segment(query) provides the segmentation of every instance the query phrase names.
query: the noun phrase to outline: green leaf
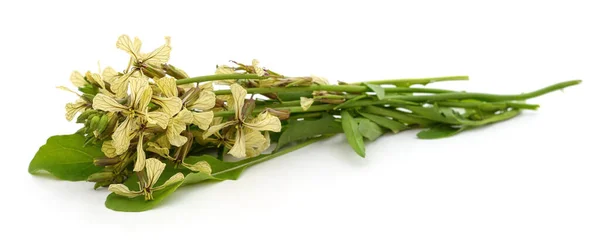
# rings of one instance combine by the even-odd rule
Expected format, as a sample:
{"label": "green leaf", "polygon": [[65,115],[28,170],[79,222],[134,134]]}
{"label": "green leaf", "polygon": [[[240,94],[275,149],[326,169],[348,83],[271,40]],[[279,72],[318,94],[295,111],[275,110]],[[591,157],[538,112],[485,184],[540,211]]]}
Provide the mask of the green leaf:
{"label": "green leaf", "polygon": [[385,128],[390,129],[393,133],[397,133],[400,131],[405,130],[410,128],[406,125],[397,121],[389,119],[386,117],[381,116],[373,114],[365,113],[359,111],[358,113],[364,117],[381,126]]}
{"label": "green leaf", "polygon": [[[153,193],[154,200],[146,201],[143,196],[132,198],[128,198],[111,193],[107,198],[105,204],[107,208],[117,211],[132,212],[139,212],[149,210],[160,204],[163,200],[174,192],[180,187],[208,181],[234,180],[238,178],[244,169],[250,166],[282,155],[296,150],[313,143],[331,136],[322,136],[322,137],[310,139],[294,146],[269,154],[260,155],[256,157],[234,162],[227,162],[219,160],[209,155],[197,156],[190,156],[184,161],[191,164],[201,161],[206,161],[211,165],[212,171],[211,175],[199,172],[195,173],[185,169],[174,169],[170,162],[161,175],[156,185],[160,185],[174,174],[181,172],[186,175],[184,180],[179,183]],[[137,183],[138,179],[134,176],[129,178],[125,184],[132,189],[138,189]]]}
{"label": "green leaf", "polygon": [[358,129],[358,125],[356,121],[348,111],[345,110],[341,112],[342,120],[342,127],[345,134],[348,142],[357,154],[362,157],[365,157],[365,150],[364,141],[362,136]]}
{"label": "green leaf", "polygon": [[40,148],[30,163],[28,171],[32,174],[42,174],[46,172],[62,180],[77,181],[86,180],[88,176],[102,170],[102,167],[94,166],[93,159],[105,156],[98,146],[89,145],[84,147],[85,137],[79,134],[73,134],[71,135],[63,135],[53,136],[48,139],[45,145]]}
{"label": "green leaf", "polygon": [[304,120],[300,121],[296,120],[290,120],[286,128],[281,134],[280,138],[278,139],[276,151],[277,150],[292,142],[302,140],[320,135],[333,134],[342,133],[343,131],[341,126],[339,122],[332,116],[330,114],[324,113],[322,118],[315,120]]}
{"label": "green leaf", "polygon": [[356,118],[356,119],[358,123],[358,129],[362,136],[372,141],[376,140],[377,138],[381,136],[384,132],[380,126],[366,118]]}
{"label": "green leaf", "polygon": [[364,83],[365,87],[366,86],[374,92],[375,92],[377,97],[379,100],[383,100],[385,96],[385,92],[384,88],[378,85],[374,84]]}
{"label": "green leaf", "polygon": [[450,137],[459,133],[467,129],[467,127],[458,127],[460,128],[449,126],[451,125],[437,125],[422,131],[417,134],[418,138],[423,139],[436,139]]}

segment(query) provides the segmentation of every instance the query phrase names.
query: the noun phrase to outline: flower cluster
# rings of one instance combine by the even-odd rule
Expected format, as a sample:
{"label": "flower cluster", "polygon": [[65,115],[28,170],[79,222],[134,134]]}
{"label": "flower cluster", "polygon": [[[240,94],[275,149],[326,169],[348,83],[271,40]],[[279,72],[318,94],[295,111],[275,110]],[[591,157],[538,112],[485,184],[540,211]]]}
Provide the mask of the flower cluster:
{"label": "flower cluster", "polygon": [[[88,180],[96,182],[96,187],[109,186],[109,190],[117,194],[128,197],[144,195],[147,200],[152,199],[152,192],[183,180],[183,174],[179,173],[173,176],[160,186],[155,186],[166,165],[180,166],[194,172],[212,173],[210,165],[203,161],[193,164],[187,164],[184,160],[194,145],[219,148],[237,158],[257,156],[270,146],[269,132],[279,132],[281,128],[280,120],[266,110],[254,115],[252,109],[246,107],[252,100],[246,99],[247,91],[234,81],[227,81],[231,88],[231,95],[218,99],[213,91],[213,83],[178,85],[177,80],[188,78],[187,73],[167,63],[171,52],[170,40],[167,36],[165,44],[148,53],[141,52],[141,41],[137,38],[131,39],[127,34],[118,38],[116,46],[130,55],[128,67],[121,73],[109,67],[97,73],[88,72],[84,75],[76,71],[71,74],[71,81],[81,94],[64,87],[59,88],[75,93],[79,98],[73,103],[66,104],[66,119],[71,120],[78,114],[77,122],[85,125],[79,132],[87,136],[88,142],[100,145],[105,157],[94,160],[96,165],[105,167],[104,171],[91,175]],[[220,66],[218,71],[228,73],[252,73],[263,77],[268,72],[258,66],[258,62],[253,60],[253,65],[248,66],[237,63],[244,72],[237,72],[232,68]],[[140,190],[131,190],[122,183],[133,174],[137,175]],[[234,111],[235,115],[228,119],[214,117],[214,113],[219,111]]]}

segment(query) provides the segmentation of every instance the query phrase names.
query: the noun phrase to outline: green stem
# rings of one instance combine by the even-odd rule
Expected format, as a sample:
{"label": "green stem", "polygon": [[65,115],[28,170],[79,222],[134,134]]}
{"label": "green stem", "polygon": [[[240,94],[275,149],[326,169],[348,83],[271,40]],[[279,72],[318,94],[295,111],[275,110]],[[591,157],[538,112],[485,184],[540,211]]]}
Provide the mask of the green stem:
{"label": "green stem", "polygon": [[214,75],[209,75],[196,77],[177,80],[176,83],[178,85],[193,83],[197,83],[211,81],[227,80],[234,79],[265,79],[268,77],[261,77],[255,74],[216,74]]}
{"label": "green stem", "polygon": [[477,100],[493,102],[504,101],[524,100],[543,95],[547,93],[562,89],[579,84],[582,80],[573,80],[555,84],[532,92],[515,95],[500,95],[481,93],[469,93],[463,92],[447,93],[443,93],[435,95],[429,95],[407,96],[403,95],[393,96],[386,96],[386,99],[398,99],[407,101],[420,102],[424,101],[429,102],[451,100],[473,99]]}
{"label": "green stem", "polygon": [[448,76],[446,77],[421,78],[405,79],[398,79],[384,80],[368,81],[352,83],[350,84],[361,84],[363,83],[368,84],[387,85],[408,86],[416,84],[426,84],[435,82],[446,81],[469,80],[469,76]]}

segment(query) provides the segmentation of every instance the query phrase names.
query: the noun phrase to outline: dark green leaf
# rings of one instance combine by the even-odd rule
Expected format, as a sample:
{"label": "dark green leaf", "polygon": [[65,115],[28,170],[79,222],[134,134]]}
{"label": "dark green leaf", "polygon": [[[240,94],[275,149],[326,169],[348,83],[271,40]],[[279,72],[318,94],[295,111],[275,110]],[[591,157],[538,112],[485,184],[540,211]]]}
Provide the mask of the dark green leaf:
{"label": "dark green leaf", "polygon": [[362,136],[372,141],[376,140],[377,138],[381,136],[384,132],[380,126],[366,118],[355,118],[358,123],[358,129]]}
{"label": "dark green leaf", "polygon": [[393,132],[396,133],[400,131],[408,129],[408,127],[404,124],[394,120],[389,119],[386,117],[381,116],[367,113],[359,112],[359,114],[368,119],[385,128],[389,129]]}
{"label": "dark green leaf", "polygon": [[362,157],[365,157],[365,150],[364,141],[362,136],[358,129],[358,125],[350,113],[346,110],[341,112],[342,120],[342,127],[348,142],[357,154]]}
{"label": "dark green leaf", "polygon": [[[183,170],[173,169],[172,164],[168,164],[156,185],[160,185],[177,172],[181,172],[187,175],[182,182],[153,193],[154,200],[146,202],[143,196],[132,198],[128,198],[111,193],[107,198],[105,203],[106,207],[116,211],[135,212],[139,212],[149,210],[158,205],[168,196],[174,192],[178,187],[214,180],[218,181],[225,180],[234,180],[238,178],[245,168],[250,166],[279,156],[296,150],[330,136],[322,136],[322,137],[310,139],[304,142],[271,154],[265,154],[255,157],[235,162],[225,162],[208,155],[198,156],[191,156],[186,159],[186,163],[192,164],[201,161],[206,161],[212,166],[212,174],[210,175],[203,173],[192,173],[188,170]],[[134,176],[129,178],[125,184],[129,187],[134,190],[138,189],[137,183],[138,179]]]}
{"label": "dark green leaf", "polygon": [[329,114],[325,113],[321,119],[315,120],[304,120],[300,121],[296,120],[290,120],[286,128],[282,133],[278,141],[276,150],[280,149],[291,142],[302,140],[320,135],[332,134],[341,133],[343,132],[342,128],[340,124],[334,117]]}
{"label": "dark green leaf", "polygon": [[364,83],[365,87],[366,86],[374,92],[375,92],[377,97],[379,100],[383,100],[385,96],[385,90],[381,86],[374,84],[372,84]]}
{"label": "dark green leaf", "polygon": [[72,181],[77,181],[86,180],[88,176],[102,170],[102,168],[94,165],[92,159],[104,156],[99,146],[88,145],[84,148],[85,137],[79,134],[73,134],[71,135],[65,135],[53,136],[48,139],[45,145],[42,146],[31,161],[28,169],[31,174],[46,172],[60,179]]}
{"label": "dark green leaf", "polygon": [[436,139],[450,137],[459,133],[467,129],[466,127],[458,127],[460,128],[449,126],[451,125],[438,125],[422,131],[417,134],[418,138],[423,139]]}

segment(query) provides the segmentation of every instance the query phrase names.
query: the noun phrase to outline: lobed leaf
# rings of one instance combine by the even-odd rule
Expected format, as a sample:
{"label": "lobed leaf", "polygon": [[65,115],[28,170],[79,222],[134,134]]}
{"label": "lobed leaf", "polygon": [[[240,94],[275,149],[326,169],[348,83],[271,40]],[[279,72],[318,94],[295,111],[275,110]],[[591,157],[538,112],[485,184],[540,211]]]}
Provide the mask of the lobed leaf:
{"label": "lobed leaf", "polygon": [[286,128],[281,134],[278,140],[276,150],[277,150],[292,142],[305,139],[314,137],[320,135],[324,135],[342,133],[343,131],[341,126],[339,122],[331,115],[327,113],[324,113],[321,119],[315,120],[304,120],[300,121],[296,120],[290,120]]}

